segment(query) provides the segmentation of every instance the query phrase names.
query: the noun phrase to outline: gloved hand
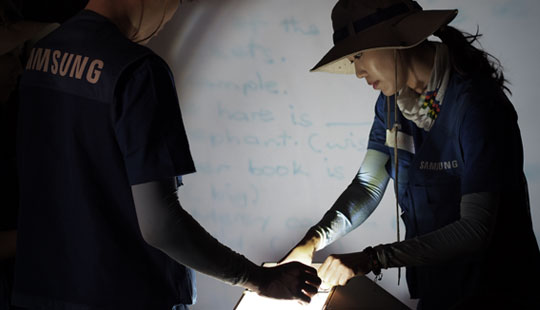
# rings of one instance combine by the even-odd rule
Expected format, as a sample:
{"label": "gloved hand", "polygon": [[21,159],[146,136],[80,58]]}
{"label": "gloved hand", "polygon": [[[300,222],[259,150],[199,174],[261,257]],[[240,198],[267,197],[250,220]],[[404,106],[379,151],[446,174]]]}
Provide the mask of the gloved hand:
{"label": "gloved hand", "polygon": [[321,283],[321,279],[317,275],[317,271],[313,268],[297,262],[292,262],[272,267],[259,267],[250,277],[247,287],[252,290],[263,296],[279,299],[294,299],[299,300],[305,303],[309,303],[312,297],[316,294]]}

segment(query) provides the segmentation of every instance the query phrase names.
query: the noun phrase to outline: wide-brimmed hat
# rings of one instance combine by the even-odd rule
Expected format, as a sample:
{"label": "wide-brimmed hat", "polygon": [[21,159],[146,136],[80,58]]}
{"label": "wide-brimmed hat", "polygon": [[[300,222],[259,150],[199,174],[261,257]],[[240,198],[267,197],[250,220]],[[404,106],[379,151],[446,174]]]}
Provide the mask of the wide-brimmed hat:
{"label": "wide-brimmed hat", "polygon": [[454,19],[457,14],[457,10],[424,10],[416,1],[408,0],[339,0],[332,10],[333,38],[334,45],[327,53],[310,71],[350,74],[355,74],[354,66],[347,57],[366,50],[383,49],[406,49],[417,45],[439,29]]}

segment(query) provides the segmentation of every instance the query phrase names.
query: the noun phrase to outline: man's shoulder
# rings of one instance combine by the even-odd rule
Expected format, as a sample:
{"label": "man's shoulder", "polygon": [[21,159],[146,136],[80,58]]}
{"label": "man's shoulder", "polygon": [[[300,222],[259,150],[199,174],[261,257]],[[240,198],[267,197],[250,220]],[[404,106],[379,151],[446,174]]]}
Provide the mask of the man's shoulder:
{"label": "man's shoulder", "polygon": [[130,62],[143,56],[155,54],[152,50],[134,42],[121,33],[117,26],[103,16],[91,11],[83,10],[72,18],[67,21],[52,33],[36,44],[36,47],[63,49],[68,52],[79,54],[85,54],[91,57],[103,59],[110,59],[110,62],[121,63]]}

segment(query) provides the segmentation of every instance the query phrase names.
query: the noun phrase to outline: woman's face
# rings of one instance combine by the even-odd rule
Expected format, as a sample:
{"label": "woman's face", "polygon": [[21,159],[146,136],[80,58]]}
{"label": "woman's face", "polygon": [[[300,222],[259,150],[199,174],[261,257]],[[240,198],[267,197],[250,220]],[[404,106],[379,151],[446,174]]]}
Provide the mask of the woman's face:
{"label": "woman's face", "polygon": [[[394,49],[381,49],[379,50],[370,50],[359,53],[353,56],[348,57],[349,60],[354,63],[356,75],[359,79],[365,78],[367,83],[376,90],[382,91],[384,95],[389,96],[396,94]],[[404,70],[404,66],[399,53],[397,54],[398,65],[397,88],[399,90],[405,86],[406,78],[406,70]]]}

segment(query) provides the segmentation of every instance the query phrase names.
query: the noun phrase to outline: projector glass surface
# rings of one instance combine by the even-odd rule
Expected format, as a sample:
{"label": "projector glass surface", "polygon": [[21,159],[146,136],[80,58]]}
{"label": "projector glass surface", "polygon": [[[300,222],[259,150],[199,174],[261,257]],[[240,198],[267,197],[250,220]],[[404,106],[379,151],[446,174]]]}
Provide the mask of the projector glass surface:
{"label": "projector glass surface", "polygon": [[324,292],[316,294],[312,299],[310,304],[304,305],[295,300],[278,300],[260,296],[252,291],[245,291],[243,297],[235,310],[254,310],[252,309],[262,310],[322,310],[326,300],[329,295],[329,292]]}

